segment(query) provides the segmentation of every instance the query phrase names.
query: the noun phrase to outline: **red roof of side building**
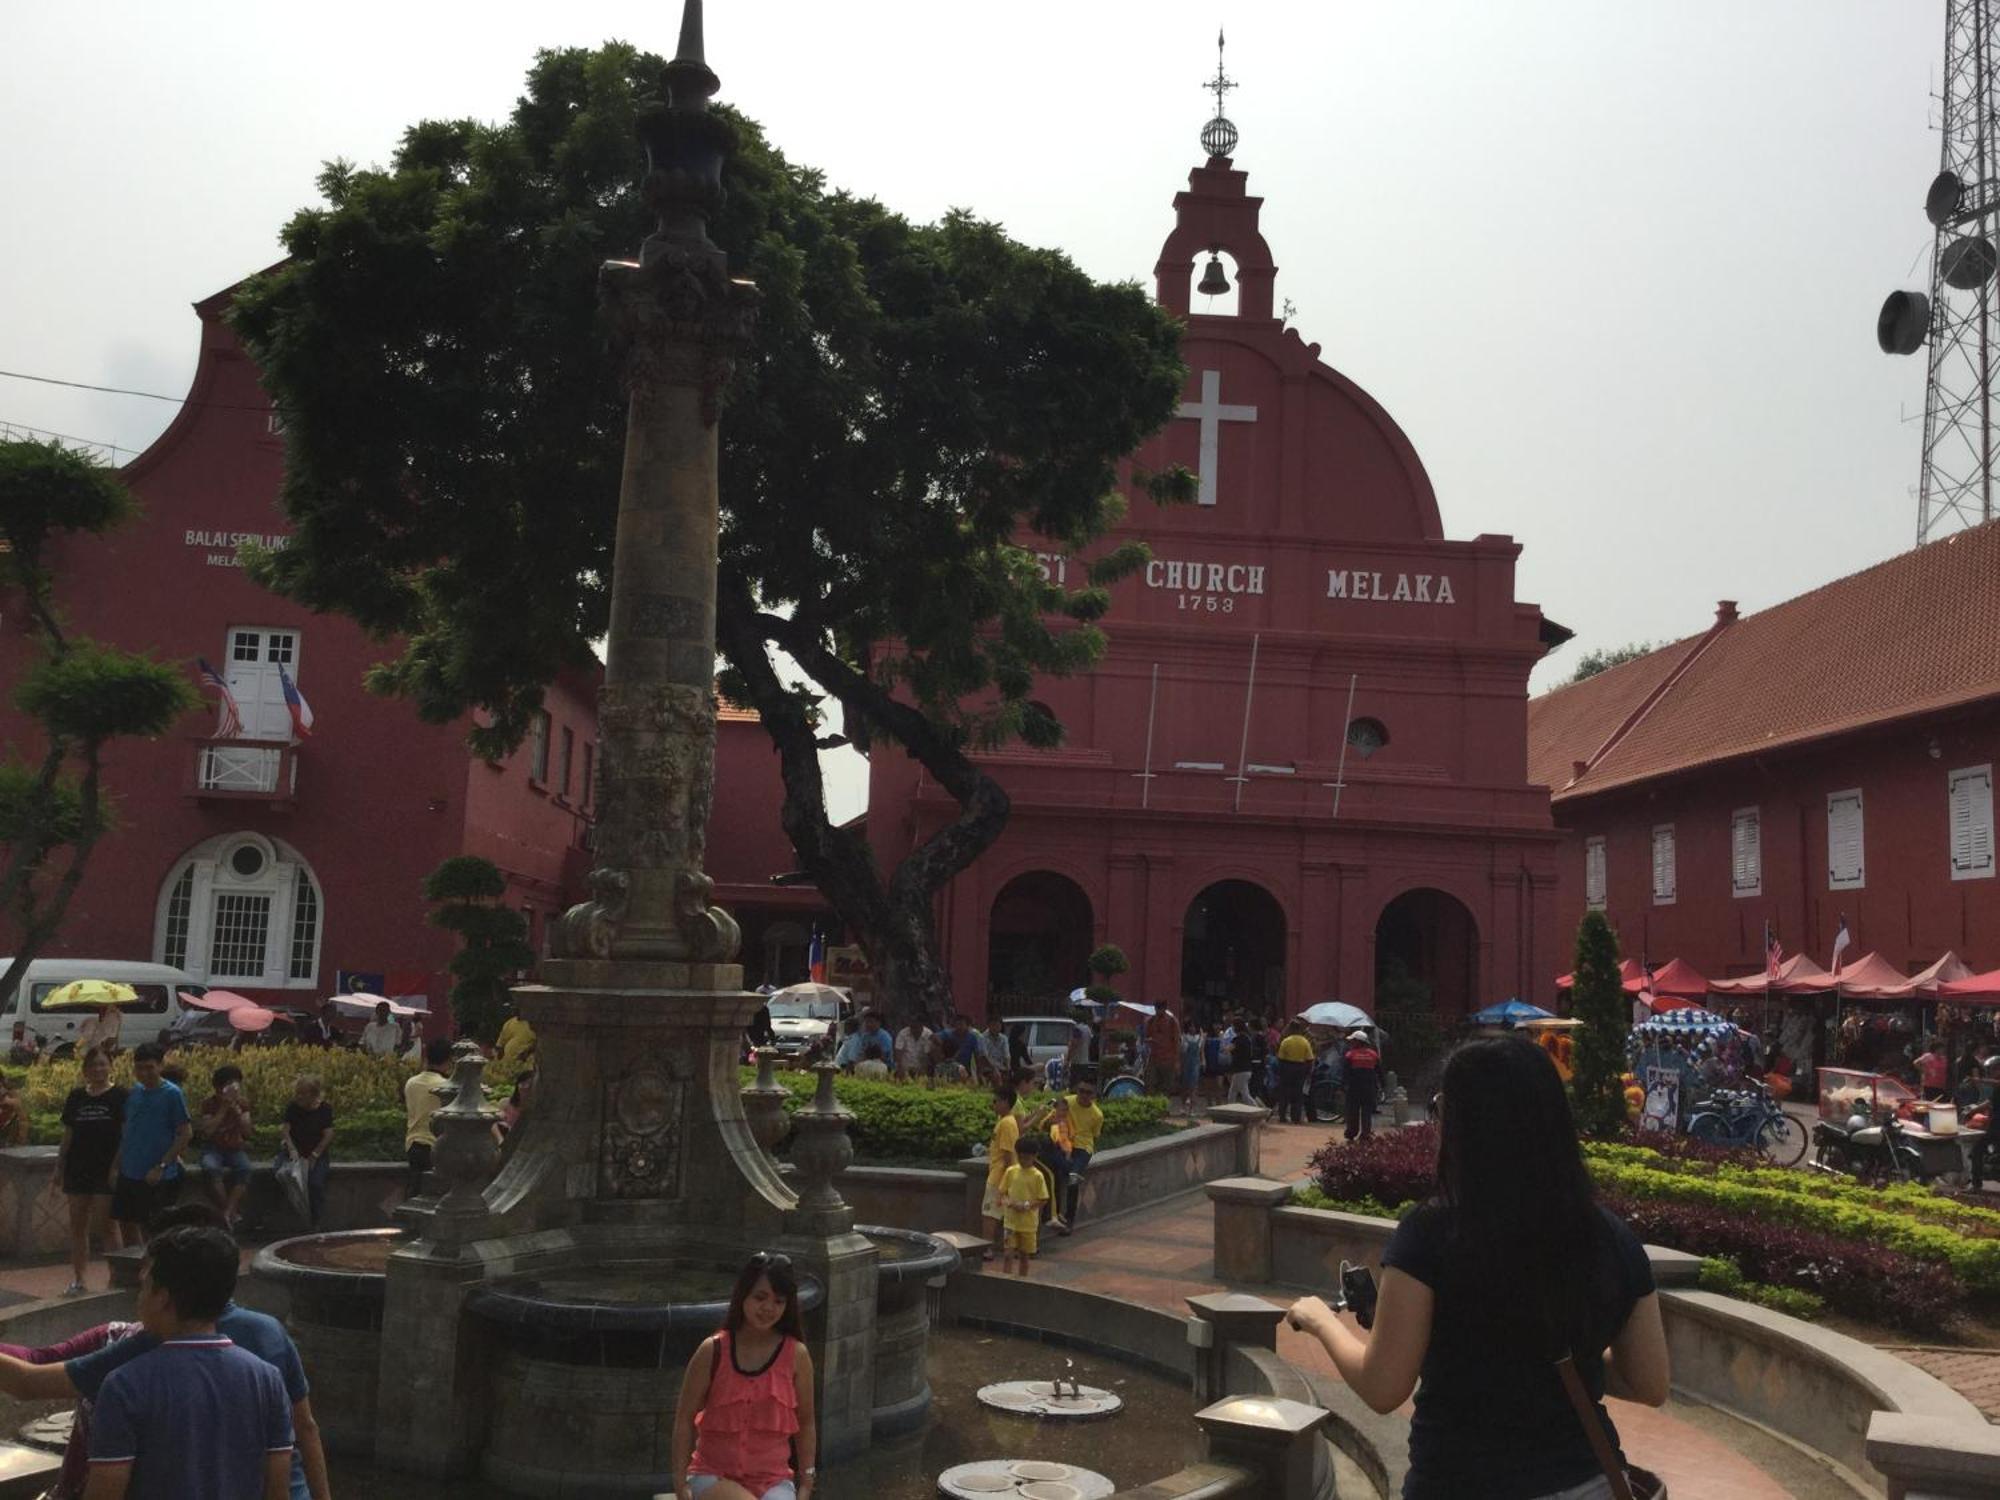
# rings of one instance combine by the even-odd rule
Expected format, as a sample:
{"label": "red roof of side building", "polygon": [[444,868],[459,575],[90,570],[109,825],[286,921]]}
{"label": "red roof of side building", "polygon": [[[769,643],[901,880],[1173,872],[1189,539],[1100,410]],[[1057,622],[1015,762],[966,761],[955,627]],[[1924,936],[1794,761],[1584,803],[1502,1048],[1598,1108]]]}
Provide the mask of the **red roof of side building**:
{"label": "red roof of side building", "polygon": [[1530,779],[1550,785],[1555,801],[1586,796],[1719,762],[2000,695],[2000,521],[1951,535],[1743,619],[1725,604],[1710,630],[1529,702]]}

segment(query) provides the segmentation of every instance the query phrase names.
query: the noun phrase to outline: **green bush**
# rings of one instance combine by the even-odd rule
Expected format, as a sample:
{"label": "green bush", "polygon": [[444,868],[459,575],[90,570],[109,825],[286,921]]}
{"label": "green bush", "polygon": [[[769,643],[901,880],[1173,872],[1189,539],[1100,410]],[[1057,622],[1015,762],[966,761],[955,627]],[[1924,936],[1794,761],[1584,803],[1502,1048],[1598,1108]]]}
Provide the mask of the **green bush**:
{"label": "green bush", "polygon": [[1809,1321],[1821,1317],[1826,1309],[1825,1300],[1815,1294],[1796,1288],[1767,1285],[1750,1281],[1743,1274],[1734,1261],[1726,1257],[1704,1257],[1699,1265],[1698,1284],[1702,1290],[1751,1302],[1776,1312]]}
{"label": "green bush", "polygon": [[[856,1116],[852,1132],[858,1158],[868,1162],[947,1164],[966,1158],[991,1137],[994,1119],[990,1089],[952,1086],[929,1088],[916,1084],[842,1077],[835,1081],[836,1098]],[[1134,1100],[1100,1101],[1106,1120],[1099,1150],[1161,1134],[1165,1130],[1166,1098],[1150,1095]],[[785,1109],[792,1112],[810,1100],[817,1086],[814,1073],[793,1071],[776,1075],[789,1094]],[[1036,1109],[1052,1095],[1029,1095],[1029,1108]],[[745,1069],[744,1080],[755,1076]]]}

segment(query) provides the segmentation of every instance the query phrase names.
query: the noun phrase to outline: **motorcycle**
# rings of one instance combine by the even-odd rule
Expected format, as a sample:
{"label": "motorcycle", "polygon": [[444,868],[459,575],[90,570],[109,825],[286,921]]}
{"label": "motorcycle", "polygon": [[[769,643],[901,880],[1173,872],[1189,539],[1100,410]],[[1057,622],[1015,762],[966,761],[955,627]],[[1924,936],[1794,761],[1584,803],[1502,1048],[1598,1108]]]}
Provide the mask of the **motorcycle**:
{"label": "motorcycle", "polygon": [[1823,1119],[1814,1126],[1815,1166],[1824,1171],[1850,1174],[1860,1179],[1878,1181],[1902,1180],[1928,1184],[1934,1176],[1917,1147],[1903,1136],[1902,1124],[1891,1110],[1877,1123],[1859,1109],[1842,1124]]}

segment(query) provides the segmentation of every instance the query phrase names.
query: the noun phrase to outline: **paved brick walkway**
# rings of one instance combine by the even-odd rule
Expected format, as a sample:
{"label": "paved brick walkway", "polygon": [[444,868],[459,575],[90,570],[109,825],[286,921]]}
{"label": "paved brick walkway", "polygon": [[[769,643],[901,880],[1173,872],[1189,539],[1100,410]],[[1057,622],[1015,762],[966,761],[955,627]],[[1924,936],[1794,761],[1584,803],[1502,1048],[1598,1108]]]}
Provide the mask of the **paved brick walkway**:
{"label": "paved brick walkway", "polygon": [[[1212,1275],[1213,1213],[1205,1195],[1194,1192],[1095,1226],[1086,1221],[1070,1240],[1045,1235],[1033,1275],[1185,1314],[1185,1298],[1222,1288]],[[1678,1416],[1674,1405],[1658,1410],[1615,1401],[1610,1404],[1628,1454],[1666,1479],[1673,1493],[1703,1500],[1825,1500],[1826,1488],[1787,1488],[1719,1439]],[[1327,1140],[1326,1126],[1272,1126],[1267,1133],[1263,1166],[1265,1176],[1288,1179],[1304,1176],[1306,1158]],[[1279,1329],[1279,1351],[1295,1364],[1338,1378],[1318,1341],[1283,1327]]]}
{"label": "paved brick walkway", "polygon": [[1942,1381],[1966,1397],[1986,1415],[1989,1421],[2000,1422],[2000,1350],[1955,1351],[1914,1349],[1894,1349],[1899,1356]]}

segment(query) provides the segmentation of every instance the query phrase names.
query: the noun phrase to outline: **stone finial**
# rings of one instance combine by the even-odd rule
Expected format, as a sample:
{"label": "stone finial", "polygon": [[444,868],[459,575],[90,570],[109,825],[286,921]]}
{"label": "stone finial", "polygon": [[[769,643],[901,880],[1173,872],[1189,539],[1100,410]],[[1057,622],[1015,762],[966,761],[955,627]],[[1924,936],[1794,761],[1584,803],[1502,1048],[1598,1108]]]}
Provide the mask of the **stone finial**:
{"label": "stone finial", "polygon": [[800,1195],[798,1209],[822,1233],[841,1233],[852,1228],[852,1213],[833,1184],[836,1176],[853,1162],[854,1148],[848,1133],[854,1116],[838,1102],[833,1086],[838,1069],[828,1061],[815,1066],[818,1082],[812,1102],[792,1115],[793,1143],[791,1150]]}
{"label": "stone finial", "polygon": [[755,1053],[757,1072],[755,1081],[741,1090],[743,1106],[754,1140],[768,1153],[774,1151],[791,1128],[783,1107],[788,1092],[775,1079],[776,1052],[767,1048],[759,1048]]}
{"label": "stone finial", "polygon": [[431,1117],[436,1143],[433,1154],[433,1170],[448,1187],[438,1202],[434,1224],[440,1219],[477,1217],[485,1214],[484,1188],[497,1170],[501,1148],[492,1131],[501,1114],[487,1103],[482,1078],[487,1059],[473,1052],[458,1057],[451,1081],[432,1090],[445,1101]]}

